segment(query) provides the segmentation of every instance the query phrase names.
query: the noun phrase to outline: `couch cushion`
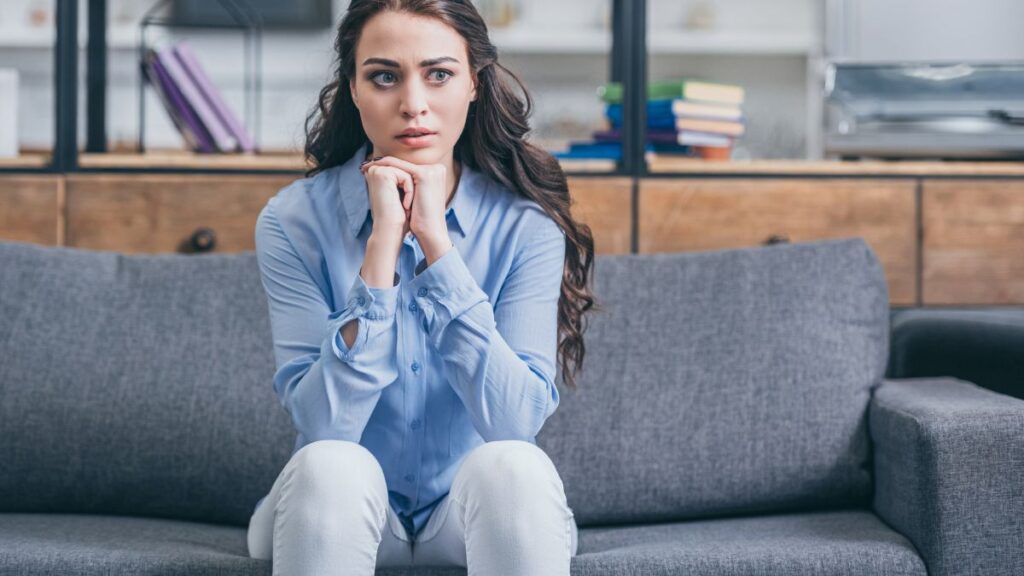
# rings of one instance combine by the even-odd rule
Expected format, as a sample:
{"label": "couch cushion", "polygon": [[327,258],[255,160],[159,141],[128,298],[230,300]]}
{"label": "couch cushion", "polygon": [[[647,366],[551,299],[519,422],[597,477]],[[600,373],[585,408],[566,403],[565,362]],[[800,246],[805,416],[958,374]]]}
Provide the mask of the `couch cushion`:
{"label": "couch cushion", "polygon": [[595,314],[585,335],[586,357],[577,392],[562,388],[561,404],[541,431],[537,442],[556,462],[579,525],[679,519],[773,511],[868,506],[871,487],[866,411],[872,388],[880,383],[887,362],[889,317],[887,286],[878,260],[863,239],[855,238],[709,252],[598,257],[594,268],[596,298],[607,310]]}
{"label": "couch cushion", "polygon": [[[925,566],[908,541],[867,512],[851,511],[690,522],[629,527],[581,529],[578,554],[572,564],[572,574],[594,576],[623,574],[717,576],[758,574],[789,575],[926,576]],[[247,557],[245,529],[168,520],[102,516],[0,514],[0,573],[16,573],[37,576],[202,575],[270,575],[271,562]],[[465,569],[433,567],[379,568],[379,576],[465,576]]]}
{"label": "couch cushion", "polygon": [[267,308],[254,253],[188,256],[175,254],[126,256],[114,253],[0,242],[0,443],[0,511],[45,512],[84,512],[154,516],[246,525],[256,501],[269,489],[293,447],[294,430],[272,391],[273,358]]}

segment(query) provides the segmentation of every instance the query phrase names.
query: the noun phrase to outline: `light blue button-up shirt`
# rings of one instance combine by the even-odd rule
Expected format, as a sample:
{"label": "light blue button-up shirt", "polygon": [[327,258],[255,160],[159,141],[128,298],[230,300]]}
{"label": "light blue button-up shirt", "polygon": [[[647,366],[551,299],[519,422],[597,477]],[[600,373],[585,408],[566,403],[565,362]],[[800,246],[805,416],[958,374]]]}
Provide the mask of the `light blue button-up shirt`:
{"label": "light blue button-up shirt", "polygon": [[[283,407],[291,416],[297,432],[294,451],[315,440],[339,439],[357,442],[374,454],[384,471],[391,505],[411,535],[417,535],[440,500],[448,493],[459,464],[469,451],[486,441],[516,439],[535,443],[535,437],[560,400],[555,384],[558,303],[565,256],[565,234],[537,203],[517,194],[490,177],[464,164],[456,191],[445,215],[453,247],[429,266],[414,235],[408,233],[403,242],[391,288],[368,287],[359,273],[372,223],[366,180],[359,168],[368,151],[365,143],[348,162],[286,186],[270,199],[258,217],[254,238],[262,281],[268,300],[276,367],[272,385]],[[358,323],[357,337],[350,349],[341,337],[340,328],[354,318]]]}

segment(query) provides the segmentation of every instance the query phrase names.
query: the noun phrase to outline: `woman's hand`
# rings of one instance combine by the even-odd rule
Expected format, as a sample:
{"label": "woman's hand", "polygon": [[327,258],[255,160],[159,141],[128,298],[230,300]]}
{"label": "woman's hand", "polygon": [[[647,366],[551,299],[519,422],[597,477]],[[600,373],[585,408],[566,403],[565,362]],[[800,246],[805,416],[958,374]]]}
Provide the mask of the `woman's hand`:
{"label": "woman's hand", "polygon": [[445,216],[448,193],[447,168],[442,164],[419,165],[390,156],[385,156],[365,164],[362,168],[365,172],[377,169],[385,169],[401,171],[411,180],[414,196],[409,213],[408,227],[416,237],[427,259],[428,265],[445,253],[452,245],[448,233]]}
{"label": "woman's hand", "polygon": [[413,204],[412,200],[416,190],[413,178],[405,171],[388,165],[374,165],[370,162],[362,164],[362,171],[366,179],[369,199],[373,221],[373,234],[380,235],[399,244],[410,229],[409,213]]}

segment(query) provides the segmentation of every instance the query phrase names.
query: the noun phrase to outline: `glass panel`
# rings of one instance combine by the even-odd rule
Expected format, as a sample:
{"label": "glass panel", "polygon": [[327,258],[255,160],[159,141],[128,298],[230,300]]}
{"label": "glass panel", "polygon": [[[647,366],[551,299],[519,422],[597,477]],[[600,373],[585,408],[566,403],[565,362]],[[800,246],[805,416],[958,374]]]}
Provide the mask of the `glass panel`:
{"label": "glass panel", "polygon": [[654,172],[672,171],[676,166],[692,164],[695,159],[736,159],[805,158],[818,120],[810,96],[818,80],[811,70],[820,50],[817,4],[814,0],[695,0],[687,3],[670,0],[648,0],[648,146],[656,148],[649,156],[649,169]]}
{"label": "glass panel", "polygon": [[621,143],[610,142],[604,104],[598,96],[598,90],[610,80],[612,25],[612,0],[566,0],[555,2],[540,0],[474,0],[475,4],[487,22],[492,41],[498,48],[499,62],[519,78],[531,95],[534,107],[530,120],[531,132],[527,138],[556,155],[566,171],[605,172],[615,170],[621,153]]}

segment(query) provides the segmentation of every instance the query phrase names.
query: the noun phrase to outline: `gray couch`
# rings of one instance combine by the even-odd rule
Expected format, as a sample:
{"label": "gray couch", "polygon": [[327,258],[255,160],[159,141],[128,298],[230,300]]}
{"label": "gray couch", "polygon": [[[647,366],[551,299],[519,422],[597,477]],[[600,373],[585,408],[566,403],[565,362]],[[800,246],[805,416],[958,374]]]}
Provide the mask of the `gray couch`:
{"label": "gray couch", "polygon": [[[860,238],[699,253],[598,257],[595,266],[595,291],[605,309],[590,320],[585,368],[578,393],[562,389],[562,404],[537,439],[558,466],[581,531],[573,575],[1024,575],[1024,402],[951,377],[886,380],[890,313],[884,276],[875,255]],[[132,256],[0,241],[0,574],[107,575],[135,574],[196,575],[270,574],[270,562],[248,558],[245,535],[250,513],[288,458],[294,438],[291,422],[272,392],[273,361],[267,311],[254,254]],[[380,569],[389,575],[459,575],[461,568]]]}

